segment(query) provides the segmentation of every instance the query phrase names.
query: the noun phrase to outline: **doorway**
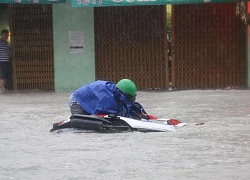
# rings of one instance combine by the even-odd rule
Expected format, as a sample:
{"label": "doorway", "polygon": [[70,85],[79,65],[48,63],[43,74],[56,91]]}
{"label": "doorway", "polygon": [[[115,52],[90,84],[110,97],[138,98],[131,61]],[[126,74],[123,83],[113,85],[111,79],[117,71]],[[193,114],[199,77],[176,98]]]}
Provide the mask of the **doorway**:
{"label": "doorway", "polygon": [[54,91],[54,68],[53,33],[52,10],[52,5],[47,5],[43,4],[37,5],[13,4],[9,4],[8,6],[9,22],[11,34],[11,41],[13,68],[13,82],[14,90],[27,90],[36,89],[48,91]]}

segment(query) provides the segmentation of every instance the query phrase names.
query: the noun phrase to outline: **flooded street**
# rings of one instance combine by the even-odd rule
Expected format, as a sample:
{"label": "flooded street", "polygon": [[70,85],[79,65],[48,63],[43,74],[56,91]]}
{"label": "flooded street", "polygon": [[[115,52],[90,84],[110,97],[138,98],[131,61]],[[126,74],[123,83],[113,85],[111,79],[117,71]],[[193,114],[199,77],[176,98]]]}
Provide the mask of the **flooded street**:
{"label": "flooded street", "polygon": [[[165,118],[175,118],[187,123],[187,126],[177,128],[177,132],[162,132],[144,133],[136,132],[109,134],[87,133],[75,133],[69,130],[62,133],[50,133],[53,123],[66,119],[70,114],[68,103],[70,92],[56,93],[49,93],[40,91],[0,93],[0,158],[0,180],[33,180],[90,179],[105,180],[116,179],[143,180],[147,179],[190,180],[224,180],[250,180],[250,90],[191,90],[189,91],[180,91],[162,92],[158,91],[148,92],[138,92],[137,100],[142,104],[148,113]],[[206,124],[197,126],[195,122],[203,122]]]}

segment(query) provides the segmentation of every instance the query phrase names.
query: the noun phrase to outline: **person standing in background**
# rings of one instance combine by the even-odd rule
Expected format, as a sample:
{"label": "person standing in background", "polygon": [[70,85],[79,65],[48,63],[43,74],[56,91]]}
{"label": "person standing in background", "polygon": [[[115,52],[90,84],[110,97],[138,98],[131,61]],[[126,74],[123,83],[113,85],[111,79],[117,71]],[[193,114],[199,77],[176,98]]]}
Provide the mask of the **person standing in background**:
{"label": "person standing in background", "polygon": [[1,32],[0,47],[0,92],[3,93],[5,92],[6,84],[7,79],[10,79],[12,73],[11,69],[10,56],[10,48],[7,41],[9,37],[9,30],[5,29],[4,28]]}

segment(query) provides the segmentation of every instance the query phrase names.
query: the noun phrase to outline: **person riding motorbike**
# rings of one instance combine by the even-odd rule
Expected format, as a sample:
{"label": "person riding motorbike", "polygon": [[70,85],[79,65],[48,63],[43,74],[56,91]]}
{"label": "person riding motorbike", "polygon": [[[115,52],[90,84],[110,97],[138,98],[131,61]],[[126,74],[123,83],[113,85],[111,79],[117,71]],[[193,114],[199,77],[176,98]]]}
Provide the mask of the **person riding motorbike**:
{"label": "person riding motorbike", "polygon": [[72,93],[70,97],[69,104],[72,115],[76,114],[93,115],[103,114],[107,115],[111,114],[117,116],[130,117],[138,119],[143,118],[147,118],[146,113],[142,106],[137,102],[135,102],[137,93],[137,88],[135,84],[132,80],[128,79],[122,79],[116,84],[110,81],[98,80],[89,84],[84,85]]}

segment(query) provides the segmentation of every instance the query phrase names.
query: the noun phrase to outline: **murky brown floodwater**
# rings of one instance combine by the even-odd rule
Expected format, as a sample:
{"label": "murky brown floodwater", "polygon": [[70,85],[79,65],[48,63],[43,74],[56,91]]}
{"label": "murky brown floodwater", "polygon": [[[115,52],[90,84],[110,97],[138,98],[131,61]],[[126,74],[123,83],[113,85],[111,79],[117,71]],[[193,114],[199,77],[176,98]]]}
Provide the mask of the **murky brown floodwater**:
{"label": "murky brown floodwater", "polygon": [[[139,92],[137,100],[143,104],[148,113],[167,118],[176,118],[188,123],[188,126],[180,128],[174,133],[125,133],[113,134],[79,133],[68,131],[58,134],[49,132],[53,123],[65,119],[69,116],[68,100],[70,93],[47,93],[39,91],[0,94],[0,180],[31,180],[92,179],[108,180],[113,179],[166,179],[171,180],[182,179],[187,180],[191,179],[200,180],[222,179],[233,180],[250,180],[250,90],[190,90],[192,91],[160,92]],[[205,122],[204,126],[195,126],[193,122]]]}

